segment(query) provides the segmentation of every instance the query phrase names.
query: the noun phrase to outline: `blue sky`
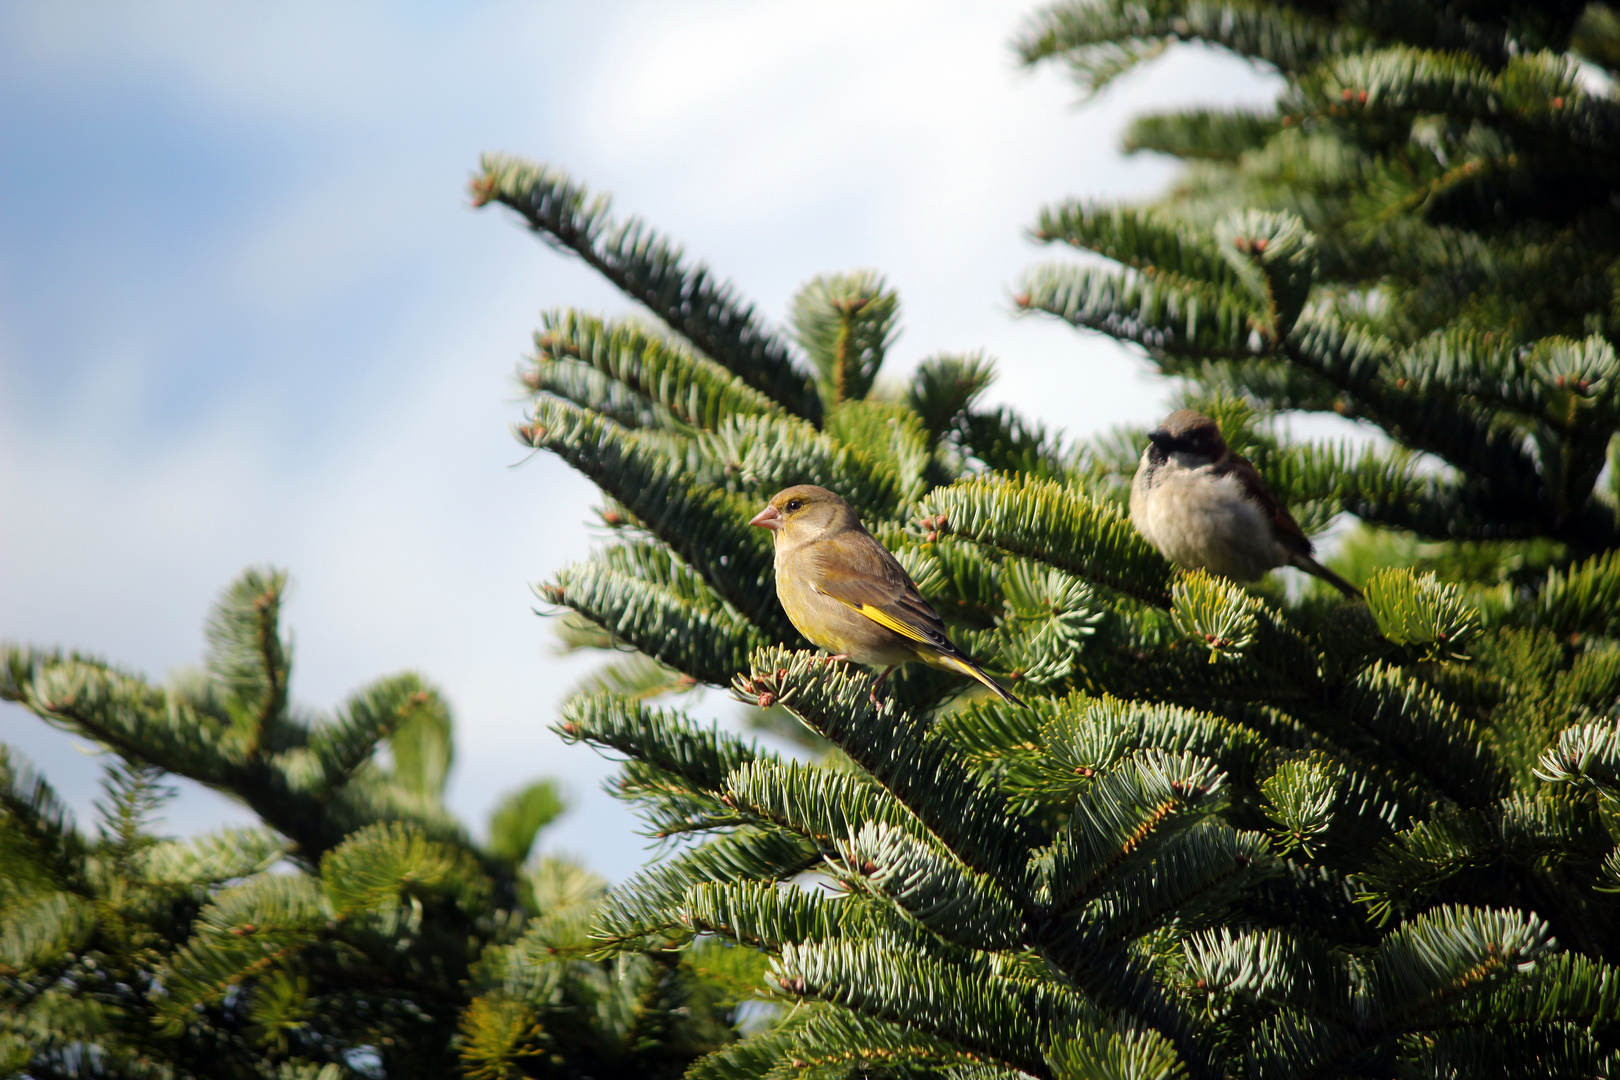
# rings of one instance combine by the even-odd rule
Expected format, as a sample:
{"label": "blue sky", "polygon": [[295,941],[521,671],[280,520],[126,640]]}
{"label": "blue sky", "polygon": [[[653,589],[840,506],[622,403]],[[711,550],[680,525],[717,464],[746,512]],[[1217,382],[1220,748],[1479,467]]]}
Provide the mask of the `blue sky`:
{"label": "blue sky", "polygon": [[[521,416],[513,375],[541,309],[564,304],[613,313],[629,305],[582,266],[549,250],[497,212],[469,210],[463,188],[482,150],[504,150],[559,164],[683,243],[778,319],[797,286],[816,273],[874,266],[901,290],[903,327],[891,373],[935,351],[985,348],[1002,363],[995,396],[1072,433],[1155,418],[1166,395],[1141,362],[1108,341],[1011,315],[1010,285],[1044,253],[1023,235],[1040,205],[1067,196],[1148,197],[1171,176],[1165,162],[1117,154],[1118,131],[1132,113],[1173,104],[1266,99],[1267,80],[1232,59],[1183,49],[1082,108],[1058,72],[1020,72],[1005,44],[1029,6],[1010,3],[600,2],[211,5],[12,3],[0,7],[0,638],[84,648],[156,678],[197,660],[208,602],[243,565],[273,563],[293,572],[294,695],[320,709],[377,675],[415,668],[442,687],[457,712],[458,758],[449,798],[474,823],[502,792],[540,773],[561,777],[577,807],[544,840],[621,879],[645,856],[631,817],[598,789],[611,764],[548,733],[558,700],[596,661],[553,655],[551,626],[533,614],[530,585],[589,550],[590,486],[550,458],[524,459],[507,428]],[[0,706],[0,739],[22,749],[82,811],[100,768],[86,746],[11,706]],[[187,785],[166,826],[183,833],[245,816],[228,800]]]}

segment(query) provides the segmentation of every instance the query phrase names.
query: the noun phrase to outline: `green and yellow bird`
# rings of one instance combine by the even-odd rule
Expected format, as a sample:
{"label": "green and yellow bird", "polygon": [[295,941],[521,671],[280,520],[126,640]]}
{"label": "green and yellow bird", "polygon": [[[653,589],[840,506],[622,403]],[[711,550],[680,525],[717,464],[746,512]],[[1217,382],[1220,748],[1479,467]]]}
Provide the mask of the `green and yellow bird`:
{"label": "green and yellow bird", "polygon": [[897,665],[913,660],[975,678],[1008,702],[1021,706],[1026,704],[997,682],[949,639],[943,622],[893,555],[865,529],[853,508],[834,492],[814,485],[798,485],[778,492],[749,524],[773,531],[776,592],[792,624],[810,641],[838,658],[884,669],[872,687],[872,695]]}

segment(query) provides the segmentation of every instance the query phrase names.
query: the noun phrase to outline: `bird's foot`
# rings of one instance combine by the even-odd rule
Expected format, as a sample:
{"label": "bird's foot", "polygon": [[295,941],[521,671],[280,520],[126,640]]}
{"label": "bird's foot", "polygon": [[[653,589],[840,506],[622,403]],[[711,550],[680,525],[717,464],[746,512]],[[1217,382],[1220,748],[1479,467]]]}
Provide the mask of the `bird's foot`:
{"label": "bird's foot", "polygon": [[874,681],[870,690],[869,699],[875,705],[879,704],[877,694],[878,690],[886,678],[895,670],[895,666],[890,666],[883,671]]}
{"label": "bird's foot", "polygon": [[825,664],[841,661],[846,661],[850,659],[849,653],[840,653],[838,654],[815,658],[813,662]]}

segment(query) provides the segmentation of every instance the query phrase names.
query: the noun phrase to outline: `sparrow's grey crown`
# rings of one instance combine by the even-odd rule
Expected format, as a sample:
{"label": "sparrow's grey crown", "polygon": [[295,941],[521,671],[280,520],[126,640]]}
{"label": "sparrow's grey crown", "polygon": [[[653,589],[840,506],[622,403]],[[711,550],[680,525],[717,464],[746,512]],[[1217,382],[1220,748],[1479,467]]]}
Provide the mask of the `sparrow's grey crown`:
{"label": "sparrow's grey crown", "polygon": [[1149,457],[1161,462],[1173,453],[1217,462],[1227,454],[1227,446],[1219,428],[1213,420],[1193,410],[1184,409],[1171,413],[1160,427],[1150,432],[1148,436],[1150,442]]}

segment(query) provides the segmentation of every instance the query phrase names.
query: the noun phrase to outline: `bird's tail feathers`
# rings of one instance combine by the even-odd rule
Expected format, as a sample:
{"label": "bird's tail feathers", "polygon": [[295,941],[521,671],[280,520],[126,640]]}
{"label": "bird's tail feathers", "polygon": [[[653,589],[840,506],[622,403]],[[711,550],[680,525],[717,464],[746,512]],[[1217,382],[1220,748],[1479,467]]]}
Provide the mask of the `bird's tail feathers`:
{"label": "bird's tail feathers", "polygon": [[1356,587],[1318,562],[1308,555],[1298,555],[1293,562],[1294,566],[1325,581],[1351,599],[1360,599],[1363,595]]}
{"label": "bird's tail feathers", "polygon": [[973,678],[992,690],[1003,700],[1022,708],[1028,708],[1027,704],[1000,684],[972,662],[958,657],[941,654],[937,658],[937,664]]}

